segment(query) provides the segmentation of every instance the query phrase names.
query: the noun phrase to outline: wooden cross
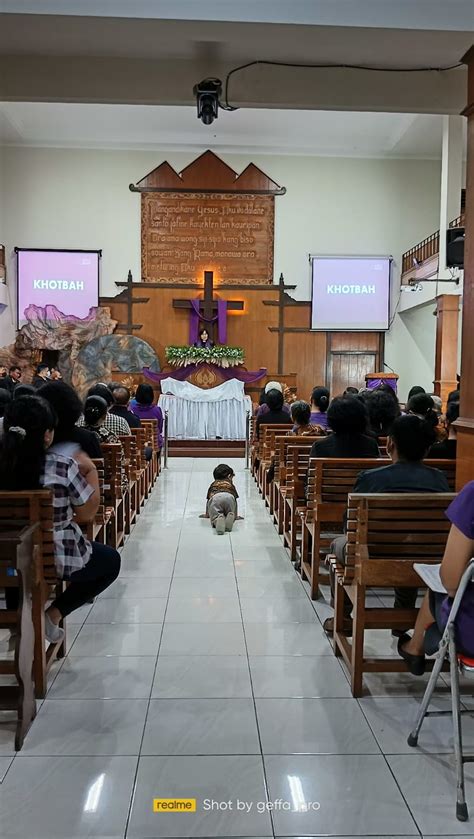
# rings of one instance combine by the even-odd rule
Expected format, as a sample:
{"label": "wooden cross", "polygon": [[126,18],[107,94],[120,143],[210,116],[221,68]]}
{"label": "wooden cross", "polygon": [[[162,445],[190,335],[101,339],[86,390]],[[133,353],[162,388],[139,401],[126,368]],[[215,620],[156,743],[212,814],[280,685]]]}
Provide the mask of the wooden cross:
{"label": "wooden cross", "polygon": [[125,330],[125,334],[133,334],[134,331],[138,331],[142,329],[142,324],[137,324],[133,322],[133,307],[134,303],[147,303],[150,298],[133,298],[133,287],[134,285],[131,271],[129,270],[126,282],[116,282],[117,287],[126,287],[126,292],[122,292],[126,299],[127,305],[127,322],[117,324],[116,330]]}
{"label": "wooden cross", "polygon": [[277,373],[284,373],[284,338],[286,333],[309,332],[309,327],[289,327],[285,326],[285,308],[288,306],[296,306],[307,305],[306,301],[301,301],[295,300],[287,294],[287,290],[292,290],[296,289],[296,285],[286,285],[284,279],[283,274],[280,274],[279,283],[279,296],[278,300],[267,300],[263,301],[263,305],[278,307],[278,326],[274,327],[268,327],[269,331],[278,333],[278,366]]}
{"label": "wooden cross", "polygon": [[[213,271],[209,270],[204,272],[204,297],[199,303],[199,314],[209,321],[217,314],[217,299],[214,298],[214,280]],[[174,299],[172,304],[174,308],[181,309],[192,309],[192,304],[190,299]],[[242,311],[244,308],[244,301],[234,300],[227,302],[227,311]]]}

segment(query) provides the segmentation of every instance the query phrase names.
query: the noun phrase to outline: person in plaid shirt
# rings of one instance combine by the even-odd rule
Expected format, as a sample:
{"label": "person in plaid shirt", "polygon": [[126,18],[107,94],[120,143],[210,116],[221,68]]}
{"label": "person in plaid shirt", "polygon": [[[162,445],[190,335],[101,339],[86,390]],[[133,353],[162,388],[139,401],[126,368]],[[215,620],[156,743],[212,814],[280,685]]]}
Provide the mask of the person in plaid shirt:
{"label": "person in plaid shirt", "polygon": [[[114,405],[114,398],[112,392],[105,383],[99,383],[89,389],[87,396],[98,396],[106,401],[108,409],[104,424],[105,429],[118,437],[122,435],[127,436],[131,435],[130,426],[124,418],[110,412],[110,408]],[[78,422],[79,427],[85,425],[84,416]]]}
{"label": "person in plaid shirt", "polygon": [[49,489],[53,492],[55,561],[58,577],[69,581],[70,585],[45,611],[45,635],[50,642],[60,642],[65,635],[59,624],[62,619],[106,589],[118,576],[120,569],[120,556],[114,548],[86,540],[78,523],[92,520],[98,508],[100,499],[97,469],[84,452],[72,458],[48,450],[53,442],[56,417],[51,405],[42,396],[22,396],[9,404],[4,417],[4,432],[0,453],[0,490],[33,490],[41,488]]}

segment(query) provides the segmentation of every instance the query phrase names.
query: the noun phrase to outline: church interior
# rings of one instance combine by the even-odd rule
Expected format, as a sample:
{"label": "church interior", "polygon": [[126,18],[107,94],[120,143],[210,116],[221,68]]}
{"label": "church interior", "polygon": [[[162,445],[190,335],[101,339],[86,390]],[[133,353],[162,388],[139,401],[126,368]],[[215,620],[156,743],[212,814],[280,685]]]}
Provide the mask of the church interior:
{"label": "church interior", "polygon": [[474,6],[472,0],[350,0],[201,1],[5,0],[0,5],[0,835],[6,839],[106,839],[316,837],[474,836],[474,631]]}

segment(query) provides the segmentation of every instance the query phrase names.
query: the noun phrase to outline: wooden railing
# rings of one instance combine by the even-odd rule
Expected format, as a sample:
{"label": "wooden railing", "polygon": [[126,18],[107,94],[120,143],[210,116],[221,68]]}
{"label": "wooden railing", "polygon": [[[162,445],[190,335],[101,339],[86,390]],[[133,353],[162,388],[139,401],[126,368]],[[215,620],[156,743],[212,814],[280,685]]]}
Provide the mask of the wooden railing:
{"label": "wooden railing", "polygon": [[[418,267],[427,260],[439,254],[440,231],[438,230],[404,253],[402,257],[402,276],[407,273]],[[449,228],[459,227],[464,225],[465,218],[464,214],[462,214],[449,223]]]}

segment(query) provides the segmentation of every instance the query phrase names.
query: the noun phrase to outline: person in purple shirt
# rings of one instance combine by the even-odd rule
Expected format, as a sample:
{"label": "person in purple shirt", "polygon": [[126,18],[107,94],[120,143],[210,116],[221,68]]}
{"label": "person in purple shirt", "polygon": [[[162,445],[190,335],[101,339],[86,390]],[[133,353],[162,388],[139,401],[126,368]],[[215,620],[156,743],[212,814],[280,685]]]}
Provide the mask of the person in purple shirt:
{"label": "person in purple shirt", "polygon": [[[462,576],[474,553],[474,481],[467,483],[449,507],[445,515],[452,522],[440,570],[441,580],[448,594],[427,591],[418,614],[412,638],[406,635],[399,639],[398,650],[401,657],[406,661],[409,671],[414,675],[423,675],[425,668],[425,653],[431,655],[435,653],[447,622],[451,606]],[[468,656],[474,657],[474,588],[472,584],[465,592],[456,620],[456,642],[458,650]]]}
{"label": "person in purple shirt", "polygon": [[311,396],[311,415],[310,420],[311,424],[320,426],[326,431],[328,427],[327,414],[330,398],[330,394],[328,389],[319,385],[313,389]]}
{"label": "person in purple shirt", "polygon": [[160,408],[154,403],[154,392],[152,386],[143,382],[138,386],[135,397],[130,403],[129,407],[133,414],[142,420],[155,419],[158,421],[157,428],[157,444],[160,451],[163,445],[163,438],[162,434],[163,428],[163,414]]}

